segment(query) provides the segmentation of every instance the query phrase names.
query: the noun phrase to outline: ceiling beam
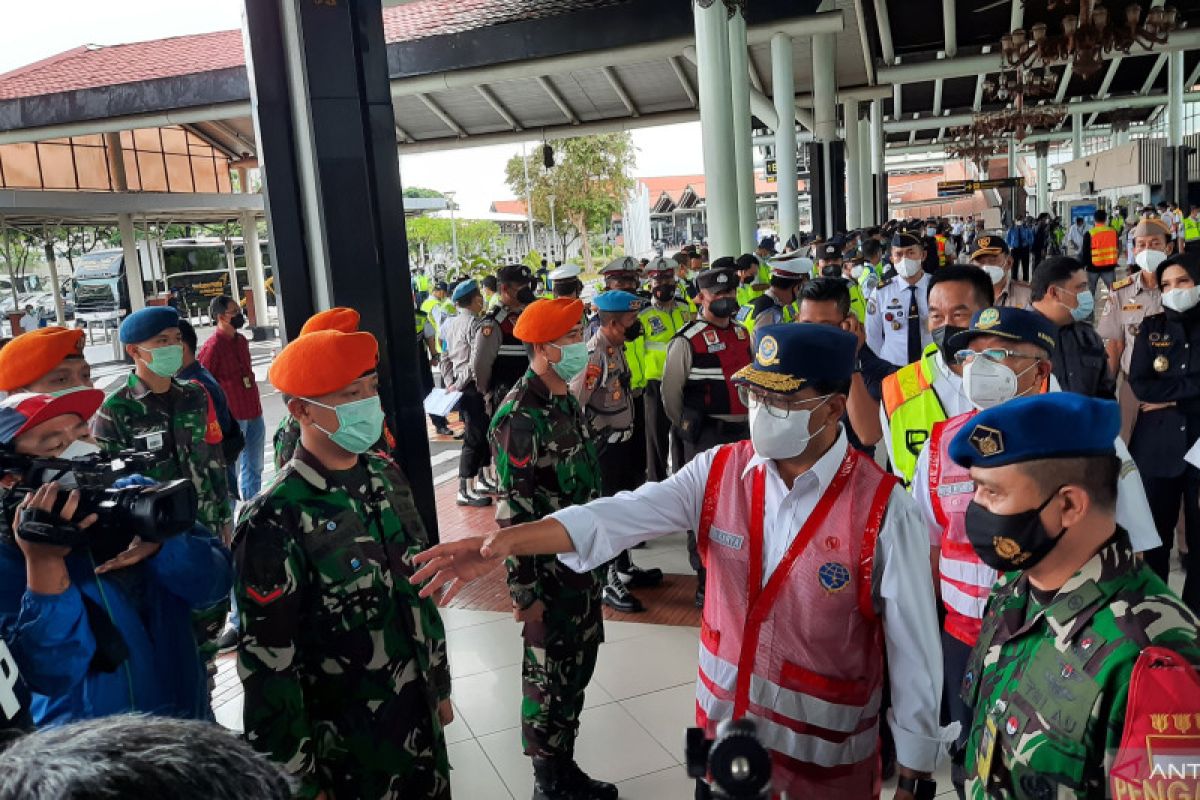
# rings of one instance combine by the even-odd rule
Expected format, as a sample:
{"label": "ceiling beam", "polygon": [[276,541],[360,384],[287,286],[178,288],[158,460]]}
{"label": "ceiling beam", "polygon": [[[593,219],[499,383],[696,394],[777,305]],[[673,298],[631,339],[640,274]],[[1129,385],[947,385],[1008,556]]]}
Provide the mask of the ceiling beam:
{"label": "ceiling beam", "polygon": [[613,67],[607,66],[601,69],[605,77],[614,91],[626,108],[630,116],[635,117],[640,116],[640,112],[618,77]]}
{"label": "ceiling beam", "polygon": [[864,66],[867,78],[867,83],[872,85],[876,84],[875,75],[875,62],[871,50],[871,41],[867,27],[864,6],[865,0],[854,0],[854,5],[856,24],[859,34]]}
{"label": "ceiling beam", "polygon": [[936,79],[934,86],[933,105],[932,110],[933,116],[940,116],[942,112],[943,88],[943,79]]}
{"label": "ceiling beam", "polygon": [[747,58],[748,73],[750,82],[753,88],[761,92],[765,91],[761,77],[750,53],[748,51]]}
{"label": "ceiling beam", "polygon": [[1147,75],[1140,92],[1142,94],[1149,94],[1153,87],[1155,82],[1168,60],[1168,53],[1161,53],[1158,57]]}
{"label": "ceiling beam", "polygon": [[411,135],[403,128],[399,124],[395,124],[394,126],[398,142],[403,143],[415,141]]}
{"label": "ceiling beam", "polygon": [[1010,19],[1010,26],[1009,31],[1020,29],[1024,27],[1024,6],[1025,0],[1012,0]]}
{"label": "ceiling beam", "polygon": [[684,70],[681,62],[678,56],[670,56],[668,61],[679,82],[690,102],[693,108],[698,108],[698,97],[694,88],[691,83],[690,79]]}
{"label": "ceiling beam", "polygon": [[901,119],[903,115],[902,102],[902,84],[896,83],[893,87],[893,100],[892,119],[897,120]]}
{"label": "ceiling beam", "polygon": [[956,58],[957,52],[956,11],[955,0],[943,0],[942,4],[943,14],[944,40],[944,50],[946,58]]}
{"label": "ceiling beam", "polygon": [[511,112],[508,111],[495,95],[493,91],[486,84],[480,84],[476,86],[477,92],[510,127],[514,131],[521,131],[523,127]]}
{"label": "ceiling beam", "polygon": [[436,116],[448,127],[452,129],[459,137],[465,137],[468,135],[466,130],[455,120],[451,117],[430,97],[426,94],[422,93],[417,96],[426,106]]}
{"label": "ceiling beam", "polygon": [[[1093,96],[1096,99],[1105,99],[1108,95],[1114,77],[1122,62],[1122,56],[1118,56],[1113,58],[1097,91]],[[1089,116],[1085,124],[1085,128],[1090,128],[1096,121],[1098,114],[1094,113]]]}
{"label": "ceiling beam", "polygon": [[[877,82],[882,83],[909,83],[933,80],[937,78],[952,78],[973,76],[983,72],[998,72],[1005,63],[1000,52],[986,54],[940,59],[882,67],[877,71]],[[1168,44],[1150,53],[1125,56],[1130,58],[1147,56],[1168,51],[1200,49],[1200,28],[1189,29],[1172,32]],[[1111,58],[1111,54],[1101,55],[1104,59]]]}
{"label": "ceiling beam", "polygon": [[977,113],[981,111],[984,91],[984,85],[986,78],[986,73],[980,73],[977,79],[974,97],[972,105],[972,110]]}
{"label": "ceiling beam", "polygon": [[[889,16],[886,0],[874,0],[874,5],[883,60],[886,66],[894,65],[896,61]],[[877,74],[877,80],[885,82],[881,77]]]}
{"label": "ceiling beam", "polygon": [[575,113],[566,102],[561,95],[545,75],[541,75],[537,77],[537,82],[572,125],[579,125],[580,121]]}

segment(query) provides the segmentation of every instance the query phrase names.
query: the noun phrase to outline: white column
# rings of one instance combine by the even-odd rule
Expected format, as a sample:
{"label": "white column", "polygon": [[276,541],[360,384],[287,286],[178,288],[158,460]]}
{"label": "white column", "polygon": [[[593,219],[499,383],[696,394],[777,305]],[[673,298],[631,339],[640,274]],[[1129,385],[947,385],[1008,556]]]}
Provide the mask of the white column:
{"label": "white column", "polygon": [[1038,213],[1046,213],[1050,212],[1049,203],[1049,190],[1048,157],[1049,143],[1041,142],[1036,145],[1036,174],[1037,184],[1036,191]]}
{"label": "white column", "polygon": [[131,311],[137,311],[145,306],[144,286],[141,267],[137,250],[134,225],[131,214],[118,214],[118,221],[123,253],[123,259],[130,303]]}
{"label": "white column", "polygon": [[860,148],[858,119],[858,101],[847,101],[842,104],[845,130],[846,226],[849,231],[861,227],[860,186],[859,172],[863,154]]}
{"label": "white column", "polygon": [[699,86],[701,132],[707,192],[707,226],[709,247],[712,259],[724,256],[736,256],[740,253],[736,166],[734,157],[732,93],[726,8],[723,2],[713,2],[706,8],[695,2],[694,10]]}
{"label": "white column", "polygon": [[1184,51],[1179,50],[1168,53],[1168,89],[1167,122],[1168,146],[1177,147],[1183,144],[1183,119],[1184,105],[1183,101],[1184,79]]}
{"label": "white column", "polygon": [[734,154],[737,177],[737,185],[740,252],[750,252],[757,243],[757,218],[755,206],[755,188],[751,123],[749,69],[746,35],[746,23],[740,7],[736,7],[728,23],[728,38],[729,42]]}
{"label": "white column", "polygon": [[1076,160],[1082,157],[1083,151],[1083,123],[1082,114],[1074,112],[1071,116],[1072,130],[1072,159]]}
{"label": "white column", "polygon": [[858,174],[860,185],[860,225],[868,227],[873,226],[881,222],[876,214],[874,204],[874,182],[871,167],[874,160],[873,145],[870,119],[864,118],[859,120],[859,141],[860,153]]}
{"label": "white column", "polygon": [[[1007,176],[1012,177],[1017,174],[1016,157],[1016,144],[1014,139],[1010,137],[1008,141],[1007,158]],[[1009,189],[1010,195],[1010,216],[1015,221],[1017,217],[1017,204],[1016,200],[1018,191],[1023,191],[1014,187]]]}
{"label": "white column", "polygon": [[798,234],[798,197],[796,188],[797,176],[793,58],[793,42],[786,34],[776,33],[771,42],[773,99],[779,120],[775,133],[775,152],[777,167],[777,187],[778,197],[777,228],[781,247],[794,234]]}
{"label": "white column", "polygon": [[242,212],[241,223],[248,278],[255,306],[257,327],[264,328],[268,326],[268,306],[261,252],[261,247],[258,236],[257,220],[253,212]]}
{"label": "white column", "polygon": [[830,142],[837,139],[836,79],[835,69],[836,65],[834,34],[819,34],[812,37],[813,67],[814,139],[821,142]]}
{"label": "white column", "polygon": [[889,217],[888,200],[885,186],[880,192],[881,183],[878,176],[882,176],[886,170],[885,153],[885,139],[883,131],[883,100],[876,99],[871,102],[870,128],[871,132],[871,177],[872,194],[876,201],[874,210],[875,222],[885,222]]}

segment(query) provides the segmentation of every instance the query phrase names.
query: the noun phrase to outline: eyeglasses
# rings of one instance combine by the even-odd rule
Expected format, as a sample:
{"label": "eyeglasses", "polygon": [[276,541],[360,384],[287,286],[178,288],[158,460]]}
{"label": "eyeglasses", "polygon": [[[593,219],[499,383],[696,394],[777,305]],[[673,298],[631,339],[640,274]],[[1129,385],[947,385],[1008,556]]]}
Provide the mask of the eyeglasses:
{"label": "eyeglasses", "polygon": [[[739,397],[744,405],[749,409],[764,407],[769,415],[781,419],[787,419],[792,411],[814,410],[822,405],[830,398],[832,394],[816,397],[799,399],[770,393],[760,389],[743,385],[738,387]],[[817,404],[810,407],[813,402]]]}
{"label": "eyeglasses", "polygon": [[989,348],[981,351],[966,349],[956,352],[955,359],[958,364],[963,365],[970,363],[977,355],[996,363],[1000,363],[1009,358],[1016,358],[1036,360],[1040,361],[1042,357],[1001,348]]}

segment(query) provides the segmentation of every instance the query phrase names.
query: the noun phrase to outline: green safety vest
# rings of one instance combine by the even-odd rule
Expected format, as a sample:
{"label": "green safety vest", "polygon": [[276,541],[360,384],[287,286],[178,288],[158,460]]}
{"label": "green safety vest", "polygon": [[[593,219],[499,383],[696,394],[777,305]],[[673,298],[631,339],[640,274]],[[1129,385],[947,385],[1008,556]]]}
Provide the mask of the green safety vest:
{"label": "green safety vest", "polygon": [[860,323],[865,323],[866,311],[866,303],[863,291],[861,287],[857,282],[850,280],[848,282],[851,301],[851,311],[858,319]]}
{"label": "green safety vest", "polygon": [[1189,216],[1184,218],[1182,224],[1185,241],[1191,241],[1200,240],[1200,221]]}
{"label": "green safety vest", "polygon": [[893,471],[902,477],[906,485],[912,482],[918,457],[929,437],[934,424],[948,418],[933,387],[937,372],[935,361],[938,350],[936,344],[931,344],[925,349],[922,359],[904,367],[884,380],[882,388],[884,410],[889,422]]}
{"label": "green safety vest", "polygon": [[416,276],[417,289],[418,291],[426,294],[430,291],[431,283],[430,278],[426,275],[420,274]]}
{"label": "green safety vest", "polygon": [[664,374],[667,348],[671,339],[683,329],[694,316],[694,312],[686,308],[683,303],[676,301],[670,312],[651,306],[646,307],[640,314],[644,332],[643,336],[645,355],[645,379],[650,380],[661,381]]}
{"label": "green safety vest", "polygon": [[759,297],[764,294],[764,290],[757,290],[753,288],[753,284],[749,285],[739,284],[736,294],[739,306],[747,305]]}

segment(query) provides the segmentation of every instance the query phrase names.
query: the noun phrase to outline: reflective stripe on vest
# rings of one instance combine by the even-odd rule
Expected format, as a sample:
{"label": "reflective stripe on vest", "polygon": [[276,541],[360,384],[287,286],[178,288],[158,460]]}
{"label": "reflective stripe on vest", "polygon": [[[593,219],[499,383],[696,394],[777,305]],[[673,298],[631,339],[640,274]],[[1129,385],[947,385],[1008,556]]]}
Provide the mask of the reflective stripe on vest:
{"label": "reflective stripe on vest", "polygon": [[946,266],[948,263],[948,258],[946,253],[947,241],[947,237],[939,234],[935,237],[937,245],[938,261],[940,266]]}
{"label": "reflective stripe on vest", "polygon": [[954,436],[968,424],[977,412],[970,412],[935,424],[932,428],[929,444],[929,488],[931,505],[936,519],[942,529],[939,541],[940,552],[939,559],[940,593],[947,612],[944,627],[945,631],[968,646],[974,646],[978,638],[986,602],[998,573],[981,562],[970,543],[965,530],[965,513],[974,493],[974,484],[967,469],[954,462],[949,455],[949,445]]}
{"label": "reflective stripe on vest", "polygon": [[755,467],[748,482],[742,477],[753,455],[752,443],[745,441],[718,449],[708,476],[697,533],[698,546],[707,571],[708,604],[702,622],[696,719],[712,734],[718,721],[746,717],[756,720],[763,742],[776,754],[773,777],[777,791],[784,787],[796,797],[831,796],[813,792],[813,768],[839,768],[837,783],[820,782],[821,789],[838,788],[847,797],[868,797],[858,783],[871,784],[876,769],[877,723],[883,684],[882,634],[871,591],[876,541],[896,479],[850,447],[833,480],[789,546],[784,558],[764,582],[765,466]]}
{"label": "reflective stripe on vest", "polygon": [[1118,238],[1115,230],[1106,225],[1096,225],[1090,230],[1091,242],[1091,262],[1093,266],[1116,266],[1118,258]]}

